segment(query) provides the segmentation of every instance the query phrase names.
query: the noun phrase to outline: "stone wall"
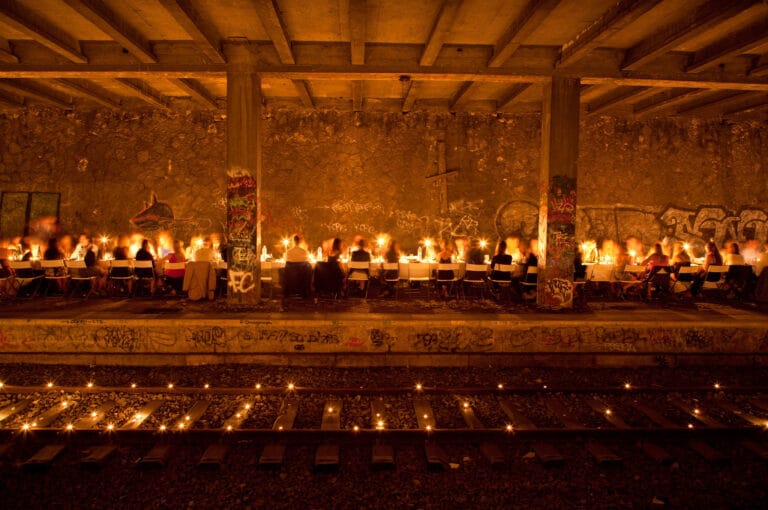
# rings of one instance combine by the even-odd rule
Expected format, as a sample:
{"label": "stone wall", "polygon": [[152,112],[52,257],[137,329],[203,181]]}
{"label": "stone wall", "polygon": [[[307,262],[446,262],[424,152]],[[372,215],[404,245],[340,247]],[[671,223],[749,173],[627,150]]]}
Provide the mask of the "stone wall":
{"label": "stone wall", "polygon": [[[291,110],[267,109],[265,126],[263,188],[264,242],[277,254],[280,237],[302,230],[312,245],[326,238],[389,233],[411,251],[422,236],[473,235],[495,239],[499,234],[532,237],[536,232],[540,130],[538,115],[498,118],[494,116],[316,111],[302,114]],[[0,117],[0,191],[60,192],[60,224],[67,233],[88,230],[95,234],[166,228],[182,237],[225,229],[225,119],[214,113],[109,112],[69,113],[32,109],[20,115]],[[768,178],[768,127],[762,124],[669,120],[644,123],[608,118],[585,118],[582,122],[578,188],[578,237],[623,239],[633,234],[650,243],[669,225],[679,239],[690,240],[766,237]]]}

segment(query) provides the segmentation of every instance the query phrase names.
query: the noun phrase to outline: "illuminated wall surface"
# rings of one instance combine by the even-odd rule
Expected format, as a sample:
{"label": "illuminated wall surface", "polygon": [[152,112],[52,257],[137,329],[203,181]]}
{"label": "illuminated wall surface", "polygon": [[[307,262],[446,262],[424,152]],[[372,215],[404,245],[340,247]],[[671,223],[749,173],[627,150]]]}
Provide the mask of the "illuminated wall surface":
{"label": "illuminated wall surface", "polygon": [[[308,112],[267,109],[264,127],[263,214],[264,240],[271,252],[280,253],[279,242],[284,235],[302,231],[312,246],[334,235],[350,241],[357,233],[372,238],[379,233],[388,233],[413,252],[418,238],[467,235],[493,238],[510,235],[528,238],[536,236],[540,155],[540,119],[538,115],[505,118],[470,114]],[[183,238],[202,233],[226,230],[225,120],[218,114],[186,112],[68,113],[32,109],[16,116],[0,116],[0,191],[4,192],[2,236],[10,236],[18,223],[20,192],[58,193],[60,225],[65,232],[118,233],[167,229]],[[647,244],[669,231],[681,240],[697,244],[709,239],[765,239],[768,216],[768,127],[757,123],[727,123],[677,119],[636,122],[604,117],[582,119],[577,197],[577,239],[623,239],[634,234]]]}

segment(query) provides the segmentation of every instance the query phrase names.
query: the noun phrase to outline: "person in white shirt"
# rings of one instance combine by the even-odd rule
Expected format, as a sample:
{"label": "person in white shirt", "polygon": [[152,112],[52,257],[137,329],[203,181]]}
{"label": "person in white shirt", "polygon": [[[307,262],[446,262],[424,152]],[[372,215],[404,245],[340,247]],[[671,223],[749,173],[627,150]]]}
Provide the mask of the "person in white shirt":
{"label": "person in white shirt", "polygon": [[91,244],[91,240],[89,236],[83,233],[79,235],[78,243],[70,256],[70,260],[84,260],[85,256],[88,251],[92,251],[97,255],[97,248]]}
{"label": "person in white shirt", "polygon": [[309,253],[305,247],[305,242],[302,236],[298,235],[294,235],[294,245],[291,249],[286,252],[286,262],[309,262]]}
{"label": "person in white shirt", "polygon": [[209,238],[205,238],[202,245],[194,252],[193,257],[194,262],[216,262],[216,253],[211,247],[211,242]]}

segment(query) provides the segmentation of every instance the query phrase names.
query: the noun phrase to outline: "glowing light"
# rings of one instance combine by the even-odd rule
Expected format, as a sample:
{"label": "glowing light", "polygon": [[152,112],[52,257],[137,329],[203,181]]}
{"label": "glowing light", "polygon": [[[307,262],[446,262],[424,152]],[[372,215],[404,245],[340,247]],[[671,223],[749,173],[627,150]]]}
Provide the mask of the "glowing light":
{"label": "glowing light", "polygon": [[112,423],[108,424],[106,428],[108,429],[106,430],[112,431],[114,428],[114,424],[110,424]]}
{"label": "glowing light", "polygon": [[64,402],[61,402],[62,407],[65,407],[66,408],[68,404],[66,401],[62,401]]}
{"label": "glowing light", "polygon": [[249,403],[246,403],[244,406],[245,409],[248,410],[252,407],[251,406]]}
{"label": "glowing light", "polygon": [[700,414],[700,410],[697,408],[696,407],[693,411],[694,414],[698,415]]}
{"label": "glowing light", "polygon": [[290,240],[287,238],[283,238],[281,242],[285,249],[287,249],[288,245],[290,244]]}
{"label": "glowing light", "polygon": [[196,246],[201,247],[203,246],[204,242],[202,238],[200,238],[195,241]]}
{"label": "glowing light", "polygon": [[227,427],[227,431],[232,431],[233,429],[232,425],[228,425]]}
{"label": "glowing light", "polygon": [[279,431],[282,431],[283,430],[283,426],[281,424],[278,428]]}
{"label": "glowing light", "polygon": [[93,382],[88,382],[86,386],[88,387],[86,388],[93,388],[94,384]]}
{"label": "glowing light", "polygon": [[684,243],[683,245],[683,249],[687,251],[690,249],[690,245],[688,243]]}
{"label": "glowing light", "polygon": [[720,389],[720,384],[718,383],[714,383],[714,385],[713,385],[715,389]]}
{"label": "glowing light", "polygon": [[543,389],[547,389],[547,385],[543,385]]}
{"label": "glowing light", "polygon": [[511,424],[507,424],[506,427],[506,431],[510,432],[513,431],[513,426]]}
{"label": "glowing light", "polygon": [[503,390],[504,386],[502,383],[499,383],[497,386],[497,387],[499,390]]}
{"label": "glowing light", "polygon": [[0,383],[0,389],[4,388],[4,384],[1,380]]}
{"label": "glowing light", "polygon": [[210,386],[207,382],[204,386],[204,390],[205,388],[206,390],[210,388]]}
{"label": "glowing light", "polygon": [[48,382],[47,385],[48,388],[52,388],[54,385],[54,383],[52,382]]}
{"label": "glowing light", "polygon": [[355,432],[359,431],[359,426],[357,425],[355,425],[354,424],[353,429]]}
{"label": "glowing light", "polygon": [[37,424],[36,422],[32,422],[31,426],[34,427],[38,426],[37,425]]}
{"label": "glowing light", "polygon": [[334,410],[334,408],[333,407],[329,407],[327,412],[330,414],[332,414]]}
{"label": "glowing light", "polygon": [[423,414],[423,419],[428,419],[428,414],[424,413],[426,414]]}
{"label": "glowing light", "polygon": [[612,413],[613,412],[609,409],[606,409],[605,412],[606,415],[611,415]]}
{"label": "glowing light", "polygon": [[627,382],[627,383],[624,384],[624,388],[626,389],[630,389],[631,388],[631,384]]}
{"label": "glowing light", "polygon": [[74,425],[70,423],[66,425],[66,430],[71,431],[74,429]]}
{"label": "glowing light", "polygon": [[262,387],[263,386],[259,383],[258,382],[255,386],[256,391],[257,390],[260,390]]}
{"label": "glowing light", "polygon": [[185,423],[184,422],[180,422],[178,425],[178,426],[179,429],[183,429],[185,427]]}
{"label": "glowing light", "polygon": [[174,388],[174,384],[173,383],[169,383],[167,387],[169,388],[167,389],[172,389]]}
{"label": "glowing light", "polygon": [[289,391],[294,391],[295,389],[295,387],[294,383],[289,383],[287,387]]}
{"label": "glowing light", "polygon": [[166,426],[165,425],[161,425],[159,428],[160,431],[162,432],[166,430]]}
{"label": "glowing light", "polygon": [[242,414],[241,416],[241,413],[236,413],[235,417],[237,418],[241,418]]}
{"label": "glowing light", "polygon": [[135,389],[137,387],[136,383],[132,383],[131,386],[131,388]]}
{"label": "glowing light", "polygon": [[691,423],[690,422],[687,426],[688,429],[693,429],[694,427],[695,426]]}
{"label": "glowing light", "polygon": [[431,431],[432,429],[431,425],[426,425],[425,429],[428,431]]}
{"label": "glowing light", "polygon": [[379,429],[383,429],[384,427],[384,421],[382,420],[378,420],[377,423],[377,428]]}
{"label": "glowing light", "polygon": [[432,242],[431,239],[425,239],[423,242],[424,246],[428,248],[432,246]]}
{"label": "glowing light", "polygon": [[97,416],[97,412],[95,411],[94,410],[91,414],[91,417],[95,417]]}
{"label": "glowing light", "polygon": [[30,429],[30,424],[26,423],[22,425],[22,430],[26,430],[25,431]]}
{"label": "glowing light", "polygon": [[464,409],[468,409],[470,406],[471,405],[467,402],[464,402],[463,405]]}
{"label": "glowing light", "polygon": [[135,416],[135,421],[141,421],[143,419],[143,415],[141,413],[137,413]]}
{"label": "glowing light", "polygon": [[480,240],[479,244],[482,249],[485,249],[487,246],[487,241],[483,239],[484,240]]}
{"label": "glowing light", "polygon": [[423,388],[422,384],[421,383],[417,383],[415,387],[417,391],[421,391]]}
{"label": "glowing light", "polygon": [[386,242],[386,238],[383,236],[379,236],[377,239],[377,244],[379,248],[383,247],[384,246]]}
{"label": "glowing light", "polygon": [[106,244],[109,240],[110,239],[106,236],[101,236],[100,240],[102,244]]}
{"label": "glowing light", "polygon": [[191,418],[188,414],[186,417],[185,415],[185,420],[188,421],[192,420],[191,419]]}

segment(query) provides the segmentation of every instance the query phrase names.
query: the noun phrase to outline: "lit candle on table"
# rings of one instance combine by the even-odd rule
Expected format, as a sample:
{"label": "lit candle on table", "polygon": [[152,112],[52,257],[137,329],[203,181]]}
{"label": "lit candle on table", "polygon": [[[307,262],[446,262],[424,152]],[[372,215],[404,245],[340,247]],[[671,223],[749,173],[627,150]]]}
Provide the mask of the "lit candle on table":
{"label": "lit candle on table", "polygon": [[285,238],[281,240],[284,247],[284,259],[287,259],[287,254],[289,243],[290,242],[288,238]]}

